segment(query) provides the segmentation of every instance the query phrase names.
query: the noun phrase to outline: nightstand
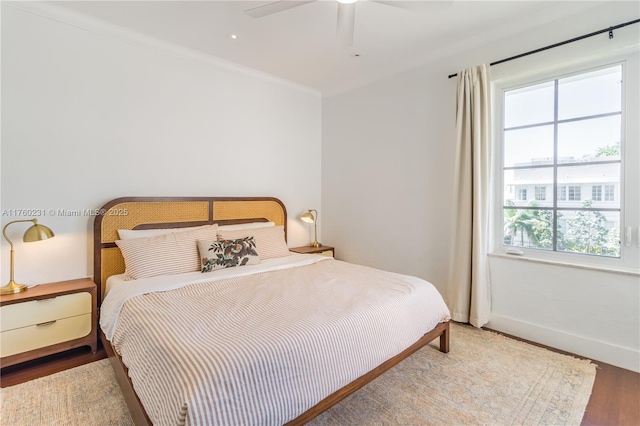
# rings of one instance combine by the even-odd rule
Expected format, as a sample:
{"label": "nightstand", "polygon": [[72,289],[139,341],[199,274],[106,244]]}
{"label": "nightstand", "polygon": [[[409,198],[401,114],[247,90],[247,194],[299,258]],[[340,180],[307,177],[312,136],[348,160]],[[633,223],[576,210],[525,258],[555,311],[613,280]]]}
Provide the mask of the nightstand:
{"label": "nightstand", "polygon": [[4,367],[31,360],[52,354],[83,346],[90,346],[93,353],[97,352],[97,291],[95,283],[88,278],[38,285],[20,293],[0,296],[0,365]]}
{"label": "nightstand", "polygon": [[318,254],[330,257],[335,257],[335,248],[330,246],[313,247],[307,246],[291,248],[289,250],[293,252],[305,254]]}

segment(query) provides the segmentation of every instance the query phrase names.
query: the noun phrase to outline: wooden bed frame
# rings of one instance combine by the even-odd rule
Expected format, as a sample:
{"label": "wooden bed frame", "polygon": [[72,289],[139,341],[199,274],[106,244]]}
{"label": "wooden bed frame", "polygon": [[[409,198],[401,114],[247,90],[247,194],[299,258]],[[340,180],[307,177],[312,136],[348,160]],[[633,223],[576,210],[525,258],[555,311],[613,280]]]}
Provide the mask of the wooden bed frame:
{"label": "wooden bed frame", "polygon": [[[116,199],[107,203],[101,210],[94,223],[94,277],[98,290],[98,303],[101,304],[107,278],[112,275],[124,273],[124,261],[115,243],[118,238],[117,229],[150,229],[187,227],[217,223],[221,225],[265,221],[270,221],[285,227],[286,236],[287,217],[285,205],[276,198],[268,197],[130,197]],[[302,425],[354,392],[438,337],[440,352],[449,353],[449,322],[438,325],[405,350],[349,384],[333,393],[287,424],[292,425]],[[121,389],[135,425],[148,425],[152,424],[135,392],[126,367],[101,330],[100,338],[104,346]]]}

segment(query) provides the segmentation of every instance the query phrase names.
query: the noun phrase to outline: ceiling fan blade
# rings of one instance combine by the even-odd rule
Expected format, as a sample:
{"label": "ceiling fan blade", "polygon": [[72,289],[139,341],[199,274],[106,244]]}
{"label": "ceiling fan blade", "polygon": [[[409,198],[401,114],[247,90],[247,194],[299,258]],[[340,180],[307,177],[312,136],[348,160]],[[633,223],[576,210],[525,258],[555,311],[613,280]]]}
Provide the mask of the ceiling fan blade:
{"label": "ceiling fan blade", "polygon": [[373,2],[387,5],[417,12],[432,11],[442,11],[448,9],[453,4],[454,0],[434,0],[410,1],[396,0],[398,1],[390,0],[369,0]]}
{"label": "ceiling fan blade", "polygon": [[268,4],[245,10],[244,12],[248,15],[254,18],[258,18],[276,13],[296,7],[309,3],[316,1],[317,0],[299,0],[291,1],[279,0]]}
{"label": "ceiling fan blade", "polygon": [[336,48],[341,49],[353,47],[356,3],[345,4],[343,3],[338,3],[337,26]]}

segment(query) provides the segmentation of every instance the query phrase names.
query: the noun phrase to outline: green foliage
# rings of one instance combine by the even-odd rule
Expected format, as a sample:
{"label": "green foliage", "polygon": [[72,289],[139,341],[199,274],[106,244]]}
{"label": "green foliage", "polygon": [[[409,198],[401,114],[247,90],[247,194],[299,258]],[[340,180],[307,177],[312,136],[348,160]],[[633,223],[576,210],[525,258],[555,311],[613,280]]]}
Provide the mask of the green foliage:
{"label": "green foliage", "polygon": [[[567,221],[567,231],[559,247],[562,250],[581,253],[615,256],[619,256],[619,231],[615,230],[609,231],[606,227],[606,218],[600,211],[579,211],[573,219]],[[592,200],[585,200],[582,207],[589,208],[592,204]]]}
{"label": "green foliage", "polygon": [[620,156],[620,142],[617,142],[612,145],[608,145],[603,147],[598,148],[595,155],[597,157],[603,157]]}
{"label": "green foliage", "polygon": [[[553,248],[553,220],[551,210],[508,209],[504,209],[504,229],[505,233],[504,240],[504,244],[524,246],[526,242],[528,247],[547,249]],[[538,203],[534,201],[530,201],[527,206],[534,207],[538,207]],[[507,206],[514,206],[513,200],[507,200]],[[518,232],[520,236],[519,245],[517,240]]]}

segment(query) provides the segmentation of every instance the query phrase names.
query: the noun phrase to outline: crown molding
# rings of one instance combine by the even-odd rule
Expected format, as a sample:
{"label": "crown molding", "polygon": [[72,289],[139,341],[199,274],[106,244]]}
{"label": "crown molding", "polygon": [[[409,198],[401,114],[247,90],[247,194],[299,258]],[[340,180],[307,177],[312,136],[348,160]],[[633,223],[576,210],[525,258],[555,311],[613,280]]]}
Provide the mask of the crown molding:
{"label": "crown molding", "polygon": [[143,48],[228,72],[232,74],[247,76],[320,97],[320,91],[270,74],[247,67],[173,43],[169,42],[99,19],[65,8],[49,1],[2,1],[2,4],[33,14],[69,25],[107,37]]}

